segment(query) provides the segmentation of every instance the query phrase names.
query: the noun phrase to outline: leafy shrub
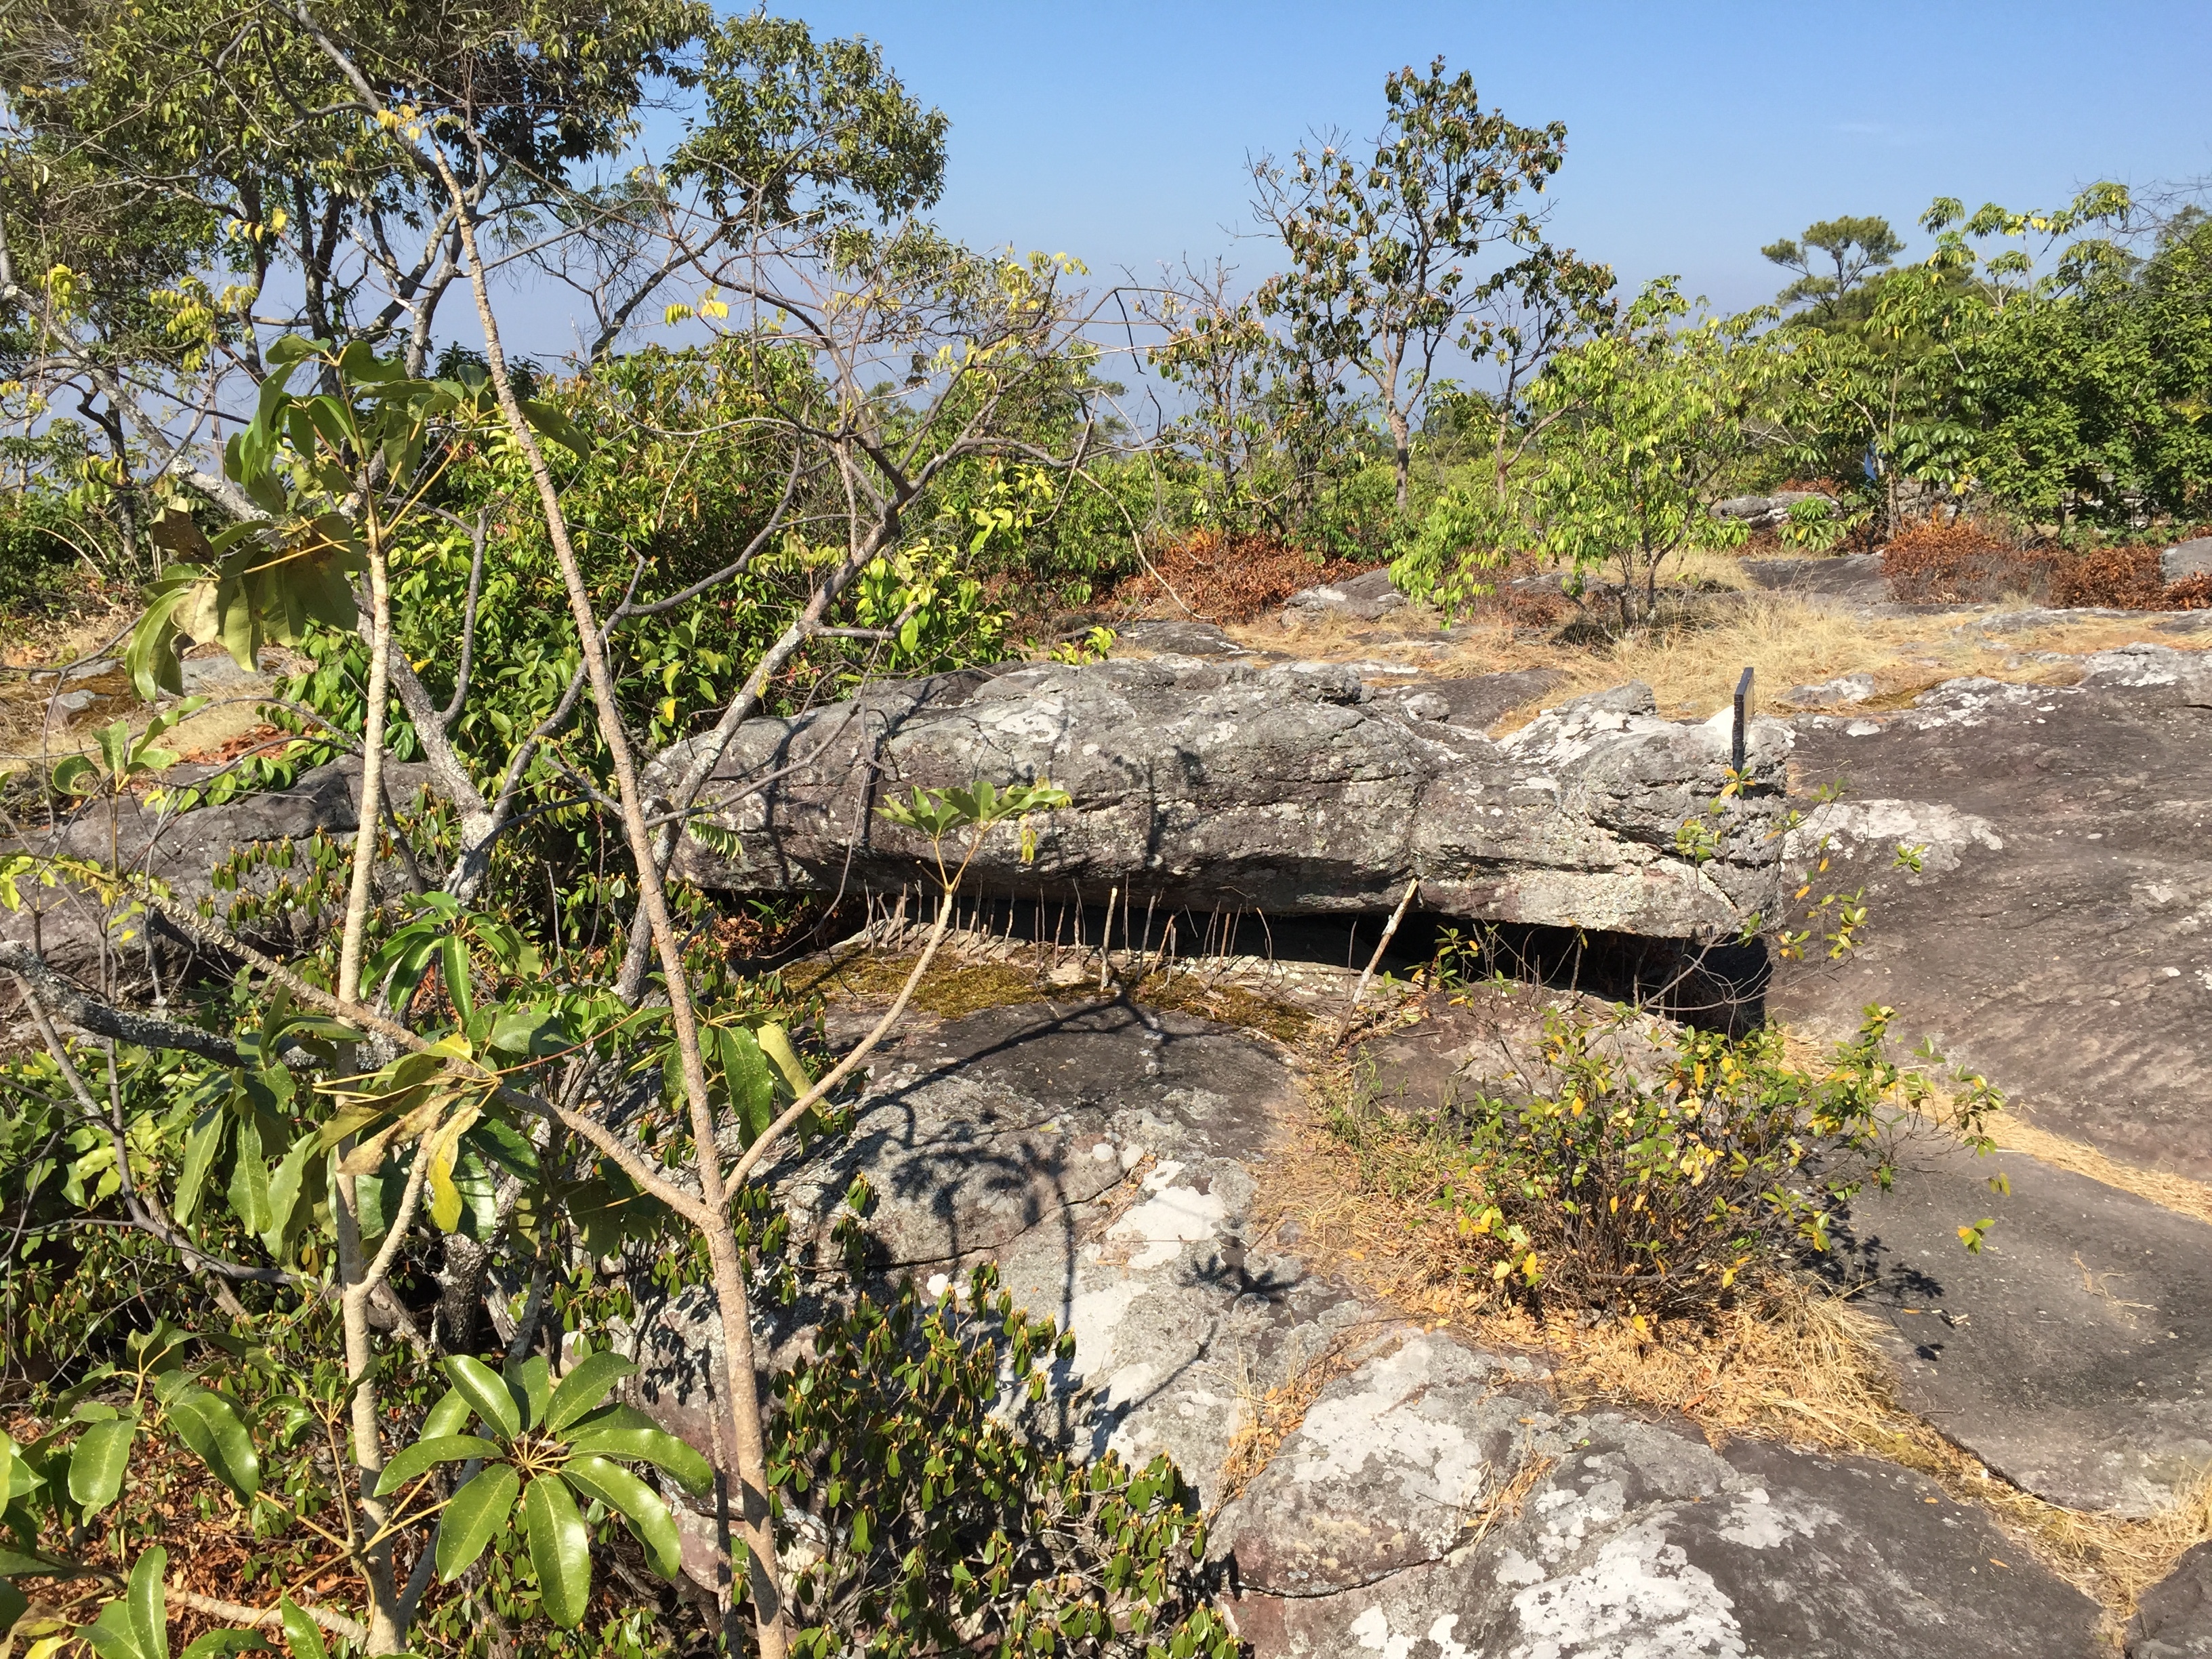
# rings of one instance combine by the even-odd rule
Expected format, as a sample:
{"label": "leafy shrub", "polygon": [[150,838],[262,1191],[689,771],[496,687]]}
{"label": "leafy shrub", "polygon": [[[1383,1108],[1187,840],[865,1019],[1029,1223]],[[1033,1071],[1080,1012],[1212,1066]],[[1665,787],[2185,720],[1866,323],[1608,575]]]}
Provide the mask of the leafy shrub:
{"label": "leafy shrub", "polygon": [[[1893,1130],[1906,1112],[1932,1109],[1936,1089],[1923,1072],[1901,1066],[1887,1054],[1887,1008],[1870,1007],[1857,1034],[1810,1070],[1790,1061],[1781,1031],[1767,1027],[1738,1037],[1686,1028],[1674,1036],[1673,1054],[1652,1048],[1649,1077],[1626,1057],[1645,1043],[1626,1008],[1604,1016],[1554,1012],[1547,1016],[1535,1085],[1519,1096],[1474,1095],[1421,1119],[1397,1119],[1352,1106],[1336,1113],[1335,1133],[1397,1169],[1395,1184],[1427,1200],[1445,1221],[1455,1272],[1495,1297],[1547,1312],[1595,1310],[1638,1322],[1711,1314],[1744,1282],[1756,1284],[1804,1252],[1826,1250],[1833,1221],[1860,1190],[1891,1181]],[[1980,1079],[1968,1079],[1951,1110],[1972,1138],[1999,1100]],[[1981,1223],[1961,1233],[1978,1246]]]}
{"label": "leafy shrub", "polygon": [[793,1650],[808,1659],[861,1655],[884,1659],[951,1652],[1231,1659],[1239,1646],[1205,1599],[1201,1580],[1206,1535],[1194,1498],[1164,1455],[1133,1473],[1112,1452],[1086,1463],[1013,1422],[1006,1410],[1044,1400],[1048,1364],[1073,1353],[1073,1338],[1023,1315],[987,1267],[976,1268],[963,1297],[950,1288],[931,1303],[908,1280],[887,1305],[866,1297],[820,1328],[813,1355],[779,1378],[771,1477],[807,1562],[793,1577],[802,1629]]}
{"label": "leafy shrub", "polygon": [[1914,525],[1894,538],[1883,551],[1883,574],[1894,597],[1901,601],[1945,604],[1988,603],[2014,594],[2040,595],[2047,591],[2057,555],[2027,551],[2000,539],[1975,520],[1961,516],[1944,524],[1932,520]]}

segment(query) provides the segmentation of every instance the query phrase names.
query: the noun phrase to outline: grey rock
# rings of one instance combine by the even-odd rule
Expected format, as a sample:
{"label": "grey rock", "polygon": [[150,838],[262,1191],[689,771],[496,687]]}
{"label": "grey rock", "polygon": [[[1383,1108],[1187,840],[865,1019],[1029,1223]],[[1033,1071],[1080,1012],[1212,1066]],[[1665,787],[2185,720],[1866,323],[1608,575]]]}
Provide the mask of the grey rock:
{"label": "grey rock", "polygon": [[1810,600],[1828,600],[1850,607],[1888,605],[1891,597],[1879,553],[1804,558],[1744,559],[1737,567],[1762,589],[1785,592]]}
{"label": "grey rock", "polygon": [[[1911,1152],[1892,1192],[1864,1197],[1855,1206],[1836,1269],[1865,1287],[1856,1303],[1885,1319],[1905,1404],[2017,1485],[2070,1507],[2143,1517],[2184,1498],[2212,1456],[2212,1369],[2203,1339],[2212,1328],[2212,1227],[2147,1200],[2011,1152],[1975,1157],[1931,1146]],[[1986,1216],[1996,1220],[1978,1255],[1963,1249],[1954,1230]],[[1987,1182],[2001,1171],[2010,1191],[1991,1192]]]}
{"label": "grey rock", "polygon": [[2199,1543],[2185,1553],[2167,1577],[2143,1594],[2126,1633],[2126,1659],[2212,1659],[2212,1543]]}
{"label": "grey rock", "polygon": [[1872,675],[1863,672],[1848,674],[1815,684],[1792,688],[1784,700],[1793,706],[1802,708],[1847,705],[1865,702],[1875,695],[1877,685]]}
{"label": "grey rock", "polygon": [[1583,712],[1619,714],[1631,715],[1656,715],[1657,709],[1656,696],[1650,686],[1642,682],[1630,682],[1621,685],[1572,699],[1560,705],[1559,712],[1563,714]]}
{"label": "grey rock", "polygon": [[1505,1386],[1485,1357],[1428,1335],[1334,1383],[1260,1478],[1222,1516],[1220,1529],[1241,1591],[1231,1613],[1257,1659],[1333,1659],[1368,1651],[1417,1659],[1624,1659],[1626,1656],[1789,1656],[1793,1659],[1959,1659],[1962,1656],[2077,1659],[2094,1651],[2100,1610],[1998,1534],[1982,1513],[1952,1504],[1931,1482],[1888,1466],[1741,1440],[1717,1452],[1684,1427],[1599,1411],[1563,1413],[1534,1389]]}
{"label": "grey rock", "polygon": [[55,718],[65,719],[88,708],[98,700],[100,694],[91,690],[77,690],[60,692],[49,700],[48,709]]}
{"label": "grey rock", "polygon": [[[1285,1061],[1263,1042],[1199,1019],[1121,1005],[1038,1004],[991,1010],[908,1033],[874,1068],[850,1139],[816,1161],[790,1153],[770,1173],[805,1249],[820,1250],[851,1177],[866,1174],[878,1197],[869,1218],[878,1273],[890,1280],[910,1274],[935,1294],[980,1260],[994,1260],[1018,1304],[1076,1334],[1075,1358],[1055,1370],[1039,1425],[1094,1455],[1110,1448],[1139,1466],[1164,1451],[1208,1502],[1217,1496],[1245,1389],[1273,1388],[1368,1316],[1338,1287],[1310,1276],[1294,1257],[1247,1249],[1255,1167],[1301,1101]],[[640,1404],[704,1450],[722,1346],[709,1303],[694,1293],[647,1314],[638,1342]],[[796,1352],[811,1310],[805,1305],[764,1331],[764,1364]]]}
{"label": "grey rock", "polygon": [[1133,648],[1149,653],[1206,659],[1252,658],[1259,654],[1231,640],[1218,624],[1174,618],[1170,620],[1140,620],[1116,626],[1117,652]]}
{"label": "grey rock", "polygon": [[2170,585],[2197,577],[2212,574],[2212,537],[2199,537],[2180,543],[2162,551],[2160,556],[2161,580]]}
{"label": "grey rock", "polygon": [[1833,503],[1833,498],[1818,491],[1785,490],[1765,495],[1749,495],[1724,499],[1711,508],[1715,517],[1744,520],[1754,529],[1777,526],[1788,520],[1791,507],[1807,500],[1822,500]]}
{"label": "grey rock", "polygon": [[[1770,837],[1790,733],[1780,721],[1754,720],[1747,755],[1755,786],[1721,821],[1720,856],[1700,866],[1677,850],[1676,831],[1719,795],[1729,759],[1729,719],[1675,724],[1648,713],[1648,692],[1555,708],[1501,741],[1416,718],[1344,665],[1199,664],[1171,659],[954,675],[870,690],[855,702],[744,726],[729,747],[701,803],[728,843],[686,837],[678,867],[702,884],[741,890],[895,890],[923,877],[927,844],[874,813],[878,800],[910,789],[1048,777],[1071,793],[1074,805],[1036,823],[1035,863],[1024,864],[1011,832],[989,839],[969,872],[970,888],[1000,898],[1121,890],[1144,902],[1210,908],[1225,900],[1277,915],[1389,909],[1416,875],[1426,908],[1461,915],[1681,937],[1733,929],[1768,900],[1777,851]],[[690,751],[686,744],[655,761],[647,787],[660,788]],[[1407,685],[1455,704],[1453,681]]]}
{"label": "grey rock", "polygon": [[1376,621],[1405,607],[1406,597],[1393,586],[1388,568],[1379,568],[1338,583],[1319,585],[1292,594],[1284,604],[1283,616],[1285,622],[1310,621],[1331,616],[1361,621]]}
{"label": "grey rock", "polygon": [[[136,796],[118,799],[112,849],[123,869],[156,877],[167,884],[175,900],[190,906],[215,895],[210,878],[215,866],[246,847],[306,840],[319,832],[348,839],[357,827],[360,763],[349,757],[304,772],[291,785],[181,813],[155,810]],[[24,884],[22,911],[0,913],[0,938],[37,948],[55,969],[92,983],[100,982],[103,955],[126,977],[135,977],[151,950],[164,977],[188,967],[196,948],[159,921],[133,916],[125,924],[138,935],[119,953],[112,932],[117,921],[91,893],[65,881],[52,888]],[[107,805],[100,801],[42,833],[0,845],[1,848],[106,861],[111,851]],[[313,941],[329,916],[295,910],[242,930],[247,944],[288,953]],[[405,804],[428,783],[427,769],[419,763],[386,762],[390,799]],[[236,891],[264,894],[284,872],[264,869],[248,874]],[[185,782],[185,768],[170,774],[172,782]]]}
{"label": "grey rock", "polygon": [[[2201,653],[2148,647],[2093,655],[2080,686],[2056,688],[1955,681],[1926,694],[1915,708],[1845,723],[1812,716],[1800,721],[1793,770],[1803,791],[1843,779],[1849,792],[1820,824],[1842,829],[1832,878],[1864,890],[1869,917],[1862,947],[1841,962],[1779,969],[1768,1006],[1803,1030],[1835,1036],[1854,1028],[1868,1003],[1893,1006],[1904,1047],[1931,1036],[1953,1060],[1988,1078],[2040,1124],[2138,1166],[2212,1179],[2212,1122],[2201,1104],[2212,1092],[2212,1051],[2201,1038],[2212,1013],[2212,675]],[[1921,872],[1895,866],[1898,842],[1929,847]]]}
{"label": "grey rock", "polygon": [[1548,1408],[1536,1390],[1508,1391],[1532,1380],[1531,1363],[1485,1354],[1441,1335],[1400,1329],[1388,1351],[1326,1387],[1261,1475],[1221,1512],[1212,1547],[1234,1558],[1238,1583],[1246,1594],[1307,1597],[1358,1588],[1404,1569],[1442,1559],[1459,1541],[1470,1514],[1497,1495],[1525,1459],[1529,1413]]}

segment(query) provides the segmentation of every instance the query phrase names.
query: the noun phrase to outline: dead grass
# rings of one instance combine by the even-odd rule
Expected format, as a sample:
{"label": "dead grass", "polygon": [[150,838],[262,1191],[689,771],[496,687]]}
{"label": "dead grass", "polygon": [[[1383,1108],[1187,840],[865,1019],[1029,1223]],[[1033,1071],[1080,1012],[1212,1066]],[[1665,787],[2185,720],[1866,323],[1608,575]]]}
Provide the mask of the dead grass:
{"label": "dead grass", "polygon": [[2115,1160],[2094,1147],[2044,1129],[2013,1115],[2000,1113],[1988,1121],[1988,1131],[1999,1149],[2021,1152],[2048,1165],[2078,1174],[2212,1225],[2212,1186],[2170,1172],[2142,1170]]}
{"label": "dead grass", "polygon": [[1365,1345],[1356,1334],[1346,1333],[1291,1371],[1282,1383],[1262,1389],[1249,1377],[1239,1380],[1240,1421],[1231,1436],[1222,1474],[1220,1493],[1212,1508],[1215,1512],[1235,1498],[1267,1467],[1283,1443],[1300,1426],[1308,1411],[1329,1382],[1350,1370],[1363,1355]]}
{"label": "dead grass", "polygon": [[[2065,1509],[2016,1488],[1898,1403],[1891,1370],[1875,1344],[1880,1326],[1844,1297],[1802,1279],[1777,1278],[1703,1326],[1673,1322],[1640,1333],[1619,1321],[1589,1327],[1563,1319],[1543,1323],[1523,1309],[1503,1307],[1455,1274],[1444,1219],[1415,1195],[1423,1184],[1367,1164],[1316,1121],[1292,1137],[1268,1163],[1262,1218],[1269,1227],[1296,1222],[1299,1253],[1315,1271],[1339,1275],[1407,1318],[1458,1330],[1481,1345],[1543,1355],[1558,1392],[1571,1403],[1604,1402],[1682,1415],[1717,1445],[1735,1436],[1768,1437],[1886,1459],[1926,1475],[1957,1502],[1977,1504],[2051,1570],[2101,1601],[2117,1628],[2143,1589],[2164,1576],[2184,1550],[2212,1534],[2212,1474],[2170,1509],[2142,1521]],[[1349,1088],[1347,1076],[1316,1077],[1321,1090]]]}
{"label": "dead grass", "polygon": [[1397,659],[1442,678],[1544,668],[1563,675],[1565,683],[1503,716],[1491,730],[1502,736],[1565,698],[1639,679],[1651,686],[1662,711],[1676,719],[1705,719],[1729,704],[1743,667],[1752,666],[1759,704],[1771,709],[1790,689],[1863,671],[1876,680],[1876,707],[1904,703],[1944,679],[1978,675],[2019,684],[2063,684],[2079,675],[2075,664],[2037,660],[2038,653],[2076,656],[2150,638],[2186,651],[2212,647],[2212,634],[2146,635],[2145,623],[2112,617],[2084,617],[1992,637],[1955,616],[1866,617],[1816,605],[1789,594],[1759,592],[1618,641],[1579,645],[1504,623],[1468,623],[1448,636],[1414,626],[1382,629],[1335,618],[1288,631],[1270,621],[1231,628],[1231,635],[1247,647],[1321,658]]}

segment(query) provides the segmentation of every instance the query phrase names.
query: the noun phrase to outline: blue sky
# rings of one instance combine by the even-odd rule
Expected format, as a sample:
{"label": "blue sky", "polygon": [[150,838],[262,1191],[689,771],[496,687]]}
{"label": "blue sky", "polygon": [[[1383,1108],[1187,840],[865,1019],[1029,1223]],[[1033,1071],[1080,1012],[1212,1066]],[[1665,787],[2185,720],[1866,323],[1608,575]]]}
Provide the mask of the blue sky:
{"label": "blue sky", "polygon": [[1473,70],[1484,99],[1523,123],[1566,122],[1569,158],[1553,187],[1555,236],[1635,282],[1666,271],[1728,308],[1766,301],[1786,278],[1757,253],[1761,244],[1837,213],[1883,213],[1903,232],[1938,193],[2019,207],[2053,205],[2100,176],[2138,186],[2212,173],[2212,120],[2201,87],[2212,52],[2212,5],[2196,3],[1822,4],[1429,3],[1121,3],[786,0],[817,33],[869,34],[915,94],[951,116],[951,173],[940,221],[965,240],[1078,253],[1101,276],[1223,252],[1255,274],[1267,267],[1264,245],[1231,240],[1245,218],[1247,151],[1290,149],[1310,126],[1341,125],[1364,137],[1378,125],[1383,75],[1437,55]]}

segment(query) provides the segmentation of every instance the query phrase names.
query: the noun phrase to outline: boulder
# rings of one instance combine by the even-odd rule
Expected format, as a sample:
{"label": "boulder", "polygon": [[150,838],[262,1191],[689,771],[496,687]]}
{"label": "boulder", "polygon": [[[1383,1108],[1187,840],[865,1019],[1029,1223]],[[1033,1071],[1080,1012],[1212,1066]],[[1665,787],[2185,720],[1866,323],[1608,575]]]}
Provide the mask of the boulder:
{"label": "boulder", "polygon": [[1743,520],[1754,529],[1774,527],[1788,520],[1791,508],[1803,501],[1818,500],[1834,505],[1834,498],[1821,491],[1784,490],[1765,495],[1747,495],[1721,500],[1711,509],[1715,517]]}
{"label": "boulder", "polygon": [[2176,544],[2163,550],[2160,556],[2161,580],[2169,586],[2188,580],[2212,574],[2212,537],[2198,537]]}
{"label": "boulder", "polygon": [[1231,1614],[1256,1659],[1334,1659],[1371,1652],[1411,1659],[1620,1659],[1624,1656],[1790,1655],[1791,1659],[1953,1659],[1964,1654],[2075,1659],[2095,1651],[2101,1610],[1931,1483],[1893,1467],[1741,1440],[1717,1450],[1682,1423],[1648,1422],[1610,1410],[1568,1411],[1499,1360],[1440,1334],[1401,1330],[1400,1343],[1326,1388],[1263,1472],[1221,1515],[1214,1534],[1237,1591]]}
{"label": "boulder", "polygon": [[1316,586],[1292,594],[1284,604],[1282,617],[1286,625],[1313,622],[1333,617],[1363,622],[1376,621],[1404,608],[1407,602],[1403,593],[1395,588],[1387,568],[1376,569],[1340,582]]}
{"label": "boulder", "polygon": [[1847,674],[1817,684],[1796,687],[1787,693],[1784,701],[1796,707],[1812,708],[1852,704],[1866,702],[1875,694],[1876,684],[1872,675],[1863,672]]}
{"label": "boulder", "polygon": [[[1249,907],[1273,915],[1389,910],[1416,876],[1425,908],[1461,916],[1686,938],[1732,932],[1771,898],[1786,726],[1754,720],[1747,738],[1753,788],[1714,817],[1730,756],[1730,714],[1699,724],[1667,721],[1652,712],[1649,690],[1570,702],[1496,742],[1449,720],[1487,712],[1473,682],[1411,682],[1338,664],[1210,662],[1168,657],[953,674],[869,690],[854,702],[741,727],[700,801],[708,833],[685,837],[678,867],[702,885],[747,891],[893,891],[934,878],[927,841],[879,817],[878,803],[910,790],[1048,777],[1072,794],[1073,805],[1036,822],[1033,863],[1011,831],[990,837],[969,868],[967,891],[1000,899],[1103,898],[1115,887],[1150,907]],[[1692,818],[1713,828],[1716,855],[1701,864],[1677,848],[1678,831]],[[686,743],[655,761],[647,787],[663,790],[691,753]]]}
{"label": "boulder", "polygon": [[[216,895],[210,878],[215,867],[243,848],[303,842],[319,833],[349,841],[358,824],[361,766],[357,758],[345,757],[301,773],[292,783],[182,813],[159,809],[136,794],[116,800],[112,826],[107,801],[95,801],[46,830],[5,844],[3,850],[108,862],[164,881],[176,900],[191,906]],[[197,948],[157,920],[112,918],[95,896],[67,882],[52,888],[25,881],[22,911],[0,911],[0,939],[35,948],[55,969],[90,984],[102,983],[111,971],[135,980],[150,952],[164,978],[184,966]],[[311,909],[288,909],[246,930],[247,942],[285,954],[307,945],[332,915]],[[419,763],[386,762],[388,799],[404,803],[428,784],[428,769]],[[302,872],[264,867],[247,874],[237,891],[266,893],[289,874],[296,881]],[[182,768],[170,775],[175,784],[186,781]]]}

